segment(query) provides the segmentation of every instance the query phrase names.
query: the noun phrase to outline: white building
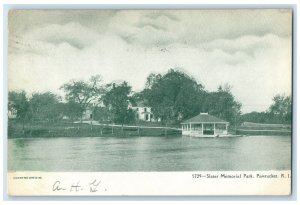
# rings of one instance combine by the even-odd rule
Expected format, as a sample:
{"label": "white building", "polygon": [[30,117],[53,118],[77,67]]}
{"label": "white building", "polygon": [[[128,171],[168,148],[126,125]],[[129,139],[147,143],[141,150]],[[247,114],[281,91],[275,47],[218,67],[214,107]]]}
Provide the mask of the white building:
{"label": "white building", "polygon": [[[152,108],[148,106],[146,106],[143,102],[139,102],[135,105],[129,104],[129,108],[130,108],[136,112],[136,115],[137,119],[144,121],[151,122],[160,121],[159,117],[158,119],[155,118],[152,112]],[[102,104],[91,103],[83,113],[82,119],[85,120],[92,120],[94,116],[93,117],[95,107],[106,107]]]}
{"label": "white building", "polygon": [[228,128],[229,122],[225,121],[214,116],[210,115],[207,113],[200,113],[200,114],[181,123],[182,125],[182,135],[198,137],[217,137],[226,136],[228,133]]}
{"label": "white building", "polygon": [[10,108],[8,111],[8,118],[11,119],[15,119],[17,116],[17,110],[13,109],[15,108]]}
{"label": "white building", "polygon": [[152,112],[152,108],[148,106],[146,106],[143,102],[139,102],[135,105],[137,106],[130,106],[135,112],[136,110],[137,117],[139,120],[151,122],[156,121],[160,121],[155,119],[153,114]]}
{"label": "white building", "polygon": [[94,108],[90,106],[83,112],[83,114],[82,119],[85,120],[92,120],[93,118],[93,112]]}
{"label": "white building", "polygon": [[94,115],[95,108],[100,107],[105,107],[103,103],[101,101],[100,103],[96,100],[91,102],[90,103],[87,107],[85,111],[83,111],[83,114],[82,119],[85,120],[93,120],[94,118],[93,114]]}

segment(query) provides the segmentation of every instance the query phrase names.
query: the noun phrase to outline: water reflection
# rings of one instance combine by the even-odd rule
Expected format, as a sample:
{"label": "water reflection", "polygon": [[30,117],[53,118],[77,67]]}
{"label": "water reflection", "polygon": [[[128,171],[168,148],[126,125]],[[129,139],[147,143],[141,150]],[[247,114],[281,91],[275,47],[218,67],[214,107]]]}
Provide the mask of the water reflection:
{"label": "water reflection", "polygon": [[291,165],[291,141],[290,137],[282,136],[250,136],[252,137],[232,138],[200,138],[178,137],[134,137],[130,138],[114,137],[93,137],[72,138],[68,137],[54,138],[8,139],[8,166],[9,170],[59,171],[173,171],[236,170],[275,170],[290,169]]}

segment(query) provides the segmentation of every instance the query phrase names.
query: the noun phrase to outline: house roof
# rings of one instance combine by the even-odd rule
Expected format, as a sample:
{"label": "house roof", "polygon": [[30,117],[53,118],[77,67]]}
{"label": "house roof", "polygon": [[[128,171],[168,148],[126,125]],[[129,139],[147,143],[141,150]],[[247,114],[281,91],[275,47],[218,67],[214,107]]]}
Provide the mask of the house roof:
{"label": "house roof", "polygon": [[227,121],[220,119],[214,116],[210,115],[207,113],[200,113],[200,114],[187,120],[186,120],[180,124],[193,123],[199,123],[197,122],[202,123],[228,123]]}
{"label": "house roof", "polygon": [[143,101],[139,101],[132,103],[132,106],[135,107],[149,107],[146,101],[145,100]]}

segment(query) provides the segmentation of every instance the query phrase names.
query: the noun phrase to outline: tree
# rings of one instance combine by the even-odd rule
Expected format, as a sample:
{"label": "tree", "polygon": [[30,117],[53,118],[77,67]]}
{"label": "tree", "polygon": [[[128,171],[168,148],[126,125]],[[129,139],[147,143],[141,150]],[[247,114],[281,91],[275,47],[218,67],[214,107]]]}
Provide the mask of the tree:
{"label": "tree", "polygon": [[106,93],[103,97],[103,101],[104,105],[108,107],[108,108],[112,114],[113,122],[117,123],[121,123],[122,125],[126,123],[130,123],[135,120],[134,119],[134,112],[129,108],[129,104],[131,91],[131,86],[129,86],[124,80],[124,82],[118,85],[114,83],[112,84],[108,84],[107,87],[108,91]]}
{"label": "tree", "polygon": [[205,94],[204,87],[196,82],[193,78],[178,70],[170,69],[166,74],[162,76],[160,75],[150,74],[147,79],[146,88],[142,92],[144,97],[149,103],[152,108],[152,112],[156,117],[161,119],[163,123],[175,123],[185,118],[191,117],[195,115],[201,111],[202,104]]}
{"label": "tree", "polygon": [[282,94],[278,94],[273,97],[273,103],[268,110],[268,113],[275,123],[276,122],[287,123],[291,123],[292,113],[292,100],[291,96],[286,96]]}
{"label": "tree", "polygon": [[54,94],[50,92],[47,92],[43,93],[34,93],[29,101],[31,107],[33,119],[38,120],[44,120],[53,121],[57,119],[60,115],[59,102],[59,97]]}
{"label": "tree", "polygon": [[100,122],[106,122],[106,123],[111,121],[112,119],[112,115],[108,108],[106,107],[96,107],[94,111],[94,119]]}
{"label": "tree", "polygon": [[102,82],[102,78],[98,75],[95,76],[93,76],[86,82],[87,81],[77,80],[72,80],[66,84],[62,85],[60,89],[64,90],[65,94],[65,97],[68,102],[72,102],[73,104],[76,103],[80,106],[80,120],[82,123],[82,118],[83,112],[85,112],[88,106],[93,102],[95,107],[100,101],[101,97],[104,93],[104,89],[102,85],[99,84]]}
{"label": "tree", "polygon": [[149,74],[149,75],[146,80],[146,89],[149,89],[155,84],[162,78],[161,74],[156,74],[153,73]]}
{"label": "tree", "polygon": [[268,118],[268,116],[266,112],[256,112],[255,111],[241,115],[240,120],[240,122],[246,122],[263,123],[268,123],[270,122]]}
{"label": "tree", "polygon": [[208,93],[205,99],[205,102],[203,107],[203,111],[207,112],[220,118],[228,121],[231,123],[236,124],[241,113],[240,108],[241,110],[241,104],[235,100],[234,96],[231,92],[231,88],[232,87],[227,84],[224,86],[220,86],[218,87],[218,91]]}
{"label": "tree", "polygon": [[25,121],[31,119],[31,115],[30,106],[28,99],[26,96],[26,92],[24,91],[18,92],[14,91],[10,91],[8,95],[8,109],[13,109],[17,111],[17,119],[21,121],[22,122],[22,126],[23,132],[24,134],[25,128]]}
{"label": "tree", "polygon": [[75,101],[69,101],[71,102],[64,103],[60,103],[61,114],[64,116],[66,116],[72,121],[73,121],[82,117],[82,109],[79,103],[73,102]]}
{"label": "tree", "polygon": [[292,117],[292,100],[291,96],[286,96],[282,94],[278,94],[273,97],[273,102],[270,106],[267,111],[263,112],[254,112],[243,114],[241,117],[241,121],[244,122],[244,121],[260,123],[280,123],[282,124],[287,123],[291,123]]}

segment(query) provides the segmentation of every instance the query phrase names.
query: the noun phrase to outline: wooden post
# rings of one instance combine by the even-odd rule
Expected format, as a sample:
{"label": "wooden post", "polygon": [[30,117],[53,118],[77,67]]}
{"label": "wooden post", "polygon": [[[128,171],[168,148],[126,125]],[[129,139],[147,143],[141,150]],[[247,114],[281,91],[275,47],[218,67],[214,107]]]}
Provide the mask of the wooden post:
{"label": "wooden post", "polygon": [[[226,134],[228,134],[228,124],[226,122]],[[236,133],[236,130],[235,131]]]}
{"label": "wooden post", "polygon": [[[235,123],[234,121],[235,125],[235,134],[237,134],[237,125],[236,127],[237,123],[237,115],[235,113],[234,117],[236,117],[234,119]],[[226,122],[226,130],[228,134],[227,128],[227,124],[228,125]]]}
{"label": "wooden post", "polygon": [[202,135],[204,135],[204,127],[202,122]]}
{"label": "wooden post", "polygon": [[140,127],[138,125],[138,136],[140,136]]}
{"label": "wooden post", "polygon": [[114,134],[113,127],[113,125],[111,125],[112,129],[112,134]]}
{"label": "wooden post", "polygon": [[214,135],[215,133],[215,122],[214,124]]}
{"label": "wooden post", "polygon": [[167,129],[166,131],[167,124],[165,124],[165,128],[164,133],[165,137],[167,134]]}
{"label": "wooden post", "polygon": [[24,136],[25,134],[25,119],[23,117],[22,124],[22,132]]}
{"label": "wooden post", "polygon": [[103,131],[101,130],[103,130],[103,126],[101,124],[100,127],[100,131],[101,137],[103,135]]}

